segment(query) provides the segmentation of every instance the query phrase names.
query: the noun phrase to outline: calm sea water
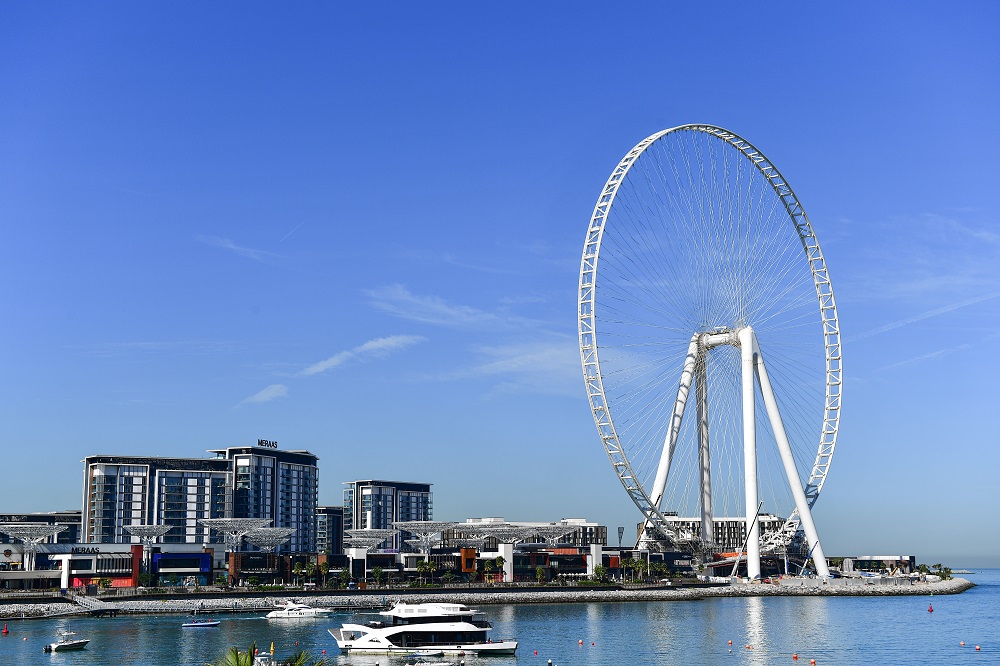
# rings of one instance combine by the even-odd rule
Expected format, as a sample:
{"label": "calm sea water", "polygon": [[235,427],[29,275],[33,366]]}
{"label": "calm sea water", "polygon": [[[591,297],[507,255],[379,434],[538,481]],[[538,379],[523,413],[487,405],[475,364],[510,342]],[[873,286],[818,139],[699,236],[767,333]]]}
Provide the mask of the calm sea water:
{"label": "calm sea water", "polygon": [[[1000,664],[1000,570],[992,569],[968,576],[978,587],[960,595],[869,598],[865,597],[822,598],[796,597],[709,599],[693,602],[608,603],[489,606],[483,608],[495,625],[495,637],[516,637],[521,642],[517,657],[466,658],[467,665],[498,666],[509,664],[545,666],[549,659],[557,666],[744,664],[819,664]],[[231,644],[245,647],[254,641],[264,650],[274,641],[276,655],[285,658],[301,647],[320,657],[323,649],[334,664],[400,666],[404,660],[390,657],[343,657],[326,630],[353,616],[345,615],[326,619],[279,621],[247,616],[221,616],[222,624],[218,629],[181,629],[182,616],[164,616],[8,621],[9,635],[0,639],[0,664],[32,665],[133,664],[199,666],[218,658]],[[68,628],[93,641],[81,652],[43,654],[43,645],[56,639],[57,631]]]}

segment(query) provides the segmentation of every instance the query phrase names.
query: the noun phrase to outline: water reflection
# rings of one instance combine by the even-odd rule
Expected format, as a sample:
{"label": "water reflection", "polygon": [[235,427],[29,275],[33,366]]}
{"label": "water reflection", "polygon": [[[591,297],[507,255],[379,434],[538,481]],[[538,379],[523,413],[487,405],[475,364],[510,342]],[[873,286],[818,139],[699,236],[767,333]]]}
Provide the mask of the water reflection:
{"label": "water reflection", "polygon": [[748,663],[755,664],[765,663],[770,647],[767,628],[765,624],[765,618],[764,599],[760,597],[748,597],[743,599],[745,603],[745,631],[746,643],[742,648],[748,654]]}
{"label": "water reflection", "polygon": [[[927,598],[803,597],[724,598],[679,602],[615,602],[588,604],[529,604],[517,606],[481,606],[500,636],[513,636],[521,642],[517,657],[466,658],[466,666],[544,666],[549,659],[558,666],[679,666],[808,664],[811,657],[821,664],[920,664],[965,663],[976,656],[982,664],[997,656],[988,639],[995,636],[1000,612],[1000,587],[983,585],[969,593],[934,600],[935,614],[927,613]],[[223,615],[218,629],[180,629],[185,616],[178,615],[7,621],[11,634],[0,640],[0,664],[62,666],[141,664],[145,666],[201,666],[221,656],[231,644],[245,649],[253,642],[266,650],[274,640],[276,656],[285,659],[301,648],[317,657],[325,655],[333,664],[361,666],[402,666],[404,660],[384,656],[340,656],[327,629],[350,619],[361,620],[372,618],[346,613],[325,619],[276,622],[248,615]],[[70,629],[93,642],[86,649],[75,653],[43,654],[42,645],[56,640],[58,629]],[[984,650],[959,652],[959,639],[971,646],[982,642]],[[797,663],[790,660],[793,653],[800,654]]]}

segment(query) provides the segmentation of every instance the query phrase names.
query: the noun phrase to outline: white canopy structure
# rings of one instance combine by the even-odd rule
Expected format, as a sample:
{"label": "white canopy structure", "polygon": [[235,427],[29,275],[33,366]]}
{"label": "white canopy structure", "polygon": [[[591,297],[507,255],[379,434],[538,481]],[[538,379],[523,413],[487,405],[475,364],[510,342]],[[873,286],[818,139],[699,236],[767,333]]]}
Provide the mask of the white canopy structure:
{"label": "white canopy structure", "polygon": [[217,531],[223,533],[227,552],[238,552],[240,548],[243,537],[250,531],[270,525],[273,521],[269,519],[243,518],[214,518],[210,519],[199,519],[198,523]]}
{"label": "white canopy structure", "polygon": [[25,543],[23,567],[27,571],[35,571],[35,562],[38,546],[42,541],[69,528],[65,525],[27,524],[5,524],[0,527],[0,531]]}

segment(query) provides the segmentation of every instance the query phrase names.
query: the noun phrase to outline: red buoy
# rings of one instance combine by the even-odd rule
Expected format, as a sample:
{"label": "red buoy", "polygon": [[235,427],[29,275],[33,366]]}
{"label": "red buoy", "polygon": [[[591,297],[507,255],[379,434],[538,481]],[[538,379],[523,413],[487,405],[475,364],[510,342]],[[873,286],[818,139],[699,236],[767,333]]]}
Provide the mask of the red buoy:
{"label": "red buoy", "polygon": [[932,613],[934,612],[932,604],[930,606],[929,604],[928,612]]}
{"label": "red buoy", "polygon": [[6,623],[5,622],[2,632],[3,635],[7,635],[9,632],[8,628]]}

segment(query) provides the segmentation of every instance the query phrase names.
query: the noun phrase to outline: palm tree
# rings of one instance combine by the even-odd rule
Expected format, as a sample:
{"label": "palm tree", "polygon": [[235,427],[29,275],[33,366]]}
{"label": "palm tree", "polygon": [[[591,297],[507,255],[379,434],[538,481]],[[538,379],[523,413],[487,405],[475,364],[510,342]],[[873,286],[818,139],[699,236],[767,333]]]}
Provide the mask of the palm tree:
{"label": "palm tree", "polygon": [[302,650],[300,650],[292,656],[280,662],[280,666],[325,666],[329,663],[325,658],[317,659],[310,654]]}
{"label": "palm tree", "polygon": [[494,562],[497,569],[501,575],[501,581],[504,582],[506,573],[504,569],[504,565],[506,561],[504,557],[502,555],[495,557]]}
{"label": "palm tree", "polygon": [[313,582],[317,569],[316,564],[310,561],[304,566],[305,574],[309,582]]}
{"label": "palm tree", "polygon": [[494,568],[494,560],[490,559],[486,559],[483,566],[484,574],[484,580],[489,579],[491,575]]}
{"label": "palm tree", "polygon": [[319,570],[322,576],[323,583],[323,587],[327,587],[327,578],[330,570],[330,566],[328,562],[324,560],[319,566]]}
{"label": "palm tree", "polygon": [[427,570],[428,562],[425,560],[419,560],[416,565],[417,572],[420,576],[420,580],[423,584],[423,577]]}
{"label": "palm tree", "polygon": [[253,666],[254,656],[256,652],[256,644],[252,643],[246,652],[242,652],[235,646],[230,647],[222,657],[206,666]]}

